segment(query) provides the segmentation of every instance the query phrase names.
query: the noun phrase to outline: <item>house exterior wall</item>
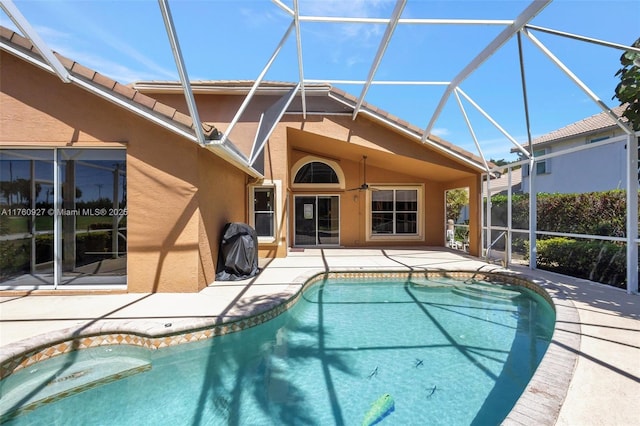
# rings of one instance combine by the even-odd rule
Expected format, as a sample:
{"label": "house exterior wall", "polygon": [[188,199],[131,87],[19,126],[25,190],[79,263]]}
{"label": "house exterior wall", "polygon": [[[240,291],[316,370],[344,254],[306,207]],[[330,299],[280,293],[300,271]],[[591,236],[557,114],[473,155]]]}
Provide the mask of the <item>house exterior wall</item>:
{"label": "house exterior wall", "polygon": [[207,150],[83,90],[6,53],[2,51],[0,61],[0,148],[55,147],[126,148],[128,209],[127,220],[127,267],[129,292],[196,292],[213,282],[220,234],[225,222],[246,220],[245,174]]}
{"label": "house exterior wall", "polygon": [[[536,192],[545,193],[579,193],[624,189],[626,177],[626,141],[621,130],[615,129],[570,139],[538,147],[534,146],[534,150],[546,149],[546,153],[556,153],[576,147],[582,146],[600,138],[616,138],[621,137],[619,141],[588,149],[564,155],[556,156],[546,160],[547,173],[535,175],[535,184]],[[530,192],[530,181],[523,166],[522,188],[525,193]]]}
{"label": "house exterior wall", "polygon": [[[305,120],[301,115],[285,114],[272,133],[264,150],[263,173],[267,182],[278,182],[277,209],[281,214],[276,227],[278,231],[274,241],[260,244],[259,254],[263,257],[281,257],[287,255],[287,247],[293,246],[294,220],[293,214],[294,196],[308,194],[337,195],[340,200],[340,245],[346,247],[401,246],[444,246],[444,193],[447,188],[470,187],[472,224],[474,231],[470,237],[470,250],[472,254],[479,254],[479,225],[480,175],[451,158],[430,149],[362,116],[353,121],[351,116],[329,115],[308,115]],[[367,181],[371,184],[421,185],[422,189],[422,234],[420,239],[367,241],[366,192],[348,190],[359,186],[363,180],[362,154],[368,154]],[[292,167],[300,160],[307,157],[335,161],[345,175],[344,188],[297,188],[292,185]],[[222,131],[226,129],[245,96],[222,94],[196,94],[200,118],[213,124]],[[261,112],[277,101],[277,96],[262,95],[254,97],[230,136],[230,140],[249,157]],[[188,112],[182,94],[152,93],[155,98],[183,112]]]}

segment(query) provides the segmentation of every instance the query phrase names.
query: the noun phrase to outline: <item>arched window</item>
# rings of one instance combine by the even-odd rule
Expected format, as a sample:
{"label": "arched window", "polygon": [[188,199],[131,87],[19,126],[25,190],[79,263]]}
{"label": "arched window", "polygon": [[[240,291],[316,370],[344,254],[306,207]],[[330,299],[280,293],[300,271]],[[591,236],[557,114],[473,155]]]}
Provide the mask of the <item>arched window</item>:
{"label": "arched window", "polygon": [[330,160],[317,158],[317,157],[308,156],[299,160],[292,168],[292,173],[293,177],[292,186],[300,188],[307,187],[312,187],[320,186],[326,188],[335,188],[344,189],[344,185],[345,179],[342,170],[337,162]]}
{"label": "arched window", "polygon": [[328,164],[316,161],[314,161],[303,165],[298,171],[294,179],[294,183],[330,184],[334,184],[339,183],[339,179],[335,171]]}

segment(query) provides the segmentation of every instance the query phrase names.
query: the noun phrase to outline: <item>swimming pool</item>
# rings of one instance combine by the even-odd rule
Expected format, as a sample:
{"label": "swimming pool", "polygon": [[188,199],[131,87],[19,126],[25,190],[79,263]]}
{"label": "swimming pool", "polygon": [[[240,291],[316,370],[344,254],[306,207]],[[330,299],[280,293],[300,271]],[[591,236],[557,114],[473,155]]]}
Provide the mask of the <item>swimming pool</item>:
{"label": "swimming pool", "polygon": [[[206,341],[152,351],[127,349],[126,358],[132,359],[129,374],[53,401],[35,410],[16,417],[11,424],[347,424],[360,424],[375,401],[387,393],[393,398],[394,410],[385,417],[382,424],[497,424],[506,416],[524,389],[547,348],[554,326],[554,312],[545,299],[527,289],[472,280],[462,281],[441,277],[436,279],[324,280],[306,289],[299,301],[283,314],[261,325]],[[92,374],[91,366],[75,371],[67,365],[64,373],[42,388],[50,388],[63,381],[84,380]],[[121,357],[122,347],[99,347],[82,356],[97,359]],[[31,367],[9,377],[15,382],[37,374]],[[48,361],[64,365],[70,354]],[[39,371],[47,371],[46,363],[40,363]]]}

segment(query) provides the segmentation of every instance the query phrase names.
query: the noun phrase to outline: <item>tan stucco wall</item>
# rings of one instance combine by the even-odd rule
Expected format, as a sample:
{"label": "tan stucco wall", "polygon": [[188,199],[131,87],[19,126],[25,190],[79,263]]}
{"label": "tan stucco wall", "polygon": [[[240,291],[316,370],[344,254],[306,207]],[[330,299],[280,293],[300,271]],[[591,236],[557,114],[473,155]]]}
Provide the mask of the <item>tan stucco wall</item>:
{"label": "tan stucco wall", "polygon": [[206,150],[199,149],[198,163],[198,187],[197,196],[199,208],[199,244],[200,250],[199,259],[199,284],[201,289],[215,280],[215,270],[221,237],[224,226],[229,222],[247,222],[246,214],[247,210],[246,181],[246,175],[238,169]]}
{"label": "tan stucco wall", "polygon": [[[471,221],[470,250],[473,255],[479,252],[480,174],[459,161],[405,137],[360,115],[355,121],[349,116],[326,116],[310,115],[305,119],[300,115],[286,114],[275,128],[265,148],[265,179],[282,181],[279,207],[285,214],[276,243],[260,245],[260,255],[266,257],[287,256],[287,245],[291,246],[293,239],[293,194],[316,193],[340,195],[341,245],[349,247],[372,246],[415,246],[419,245],[444,246],[445,232],[444,193],[446,189],[469,186]],[[357,192],[319,189],[315,191],[290,188],[292,167],[301,157],[315,155],[337,161],[345,174],[347,188],[354,188],[362,183],[362,166],[360,161],[363,154],[370,155],[367,176],[368,183],[410,184],[423,185],[424,193],[423,239],[416,241],[366,241],[365,194]],[[219,95],[196,95],[201,119],[214,123],[217,128],[225,131],[245,96]],[[242,152],[250,153],[260,113],[279,99],[273,96],[256,96],[232,132],[231,140]],[[155,97],[183,112],[188,112],[183,96],[172,94],[154,94]]]}
{"label": "tan stucco wall", "polygon": [[[449,158],[429,150],[413,141],[409,141],[388,129],[372,125],[368,120],[360,119],[352,122],[350,117],[339,116],[300,122],[291,121],[286,123],[289,130],[287,142],[290,147],[288,169],[302,157],[315,154],[320,158],[337,159],[346,177],[346,188],[357,188],[362,182],[363,176],[361,155],[368,154],[367,181],[371,184],[398,184],[419,185],[423,186],[423,238],[419,240],[375,241],[366,241],[366,193],[356,191],[316,191],[324,193],[341,195],[341,245],[349,247],[402,246],[444,246],[445,224],[445,190],[461,186],[469,186],[471,202],[470,214],[479,214],[477,199],[479,186],[473,183],[479,182],[479,174],[474,174]],[[329,139],[349,140],[339,152],[336,143]],[[478,252],[478,248],[472,245],[479,243],[479,239],[470,241],[472,253]],[[379,167],[371,164],[377,155]],[[480,220],[472,219],[472,226],[476,226]],[[290,229],[294,229],[292,216],[289,222]],[[304,193],[304,190],[294,189],[292,193]],[[302,128],[304,132],[291,131]]]}
{"label": "tan stucco wall", "polygon": [[[246,174],[205,149],[71,84],[64,84],[56,77],[3,52],[0,62],[0,145],[15,147],[127,147],[128,232],[128,289],[132,292],[196,292],[214,280],[220,234],[225,224],[232,221],[249,222],[247,186],[250,182]],[[287,246],[292,244],[293,222],[293,194],[315,193],[340,195],[341,243],[345,247],[411,245],[443,246],[444,242],[444,190],[464,186],[470,187],[471,207],[471,254],[477,253],[479,248],[480,175],[446,154],[430,149],[362,116],[354,120],[349,116],[313,116],[285,115],[273,132],[265,148],[264,161],[264,179],[279,182],[278,207],[282,213],[276,242],[260,245],[260,255],[268,257],[287,256]],[[367,182],[372,183],[421,185],[424,189],[423,239],[409,241],[366,241],[365,192],[332,189],[312,191],[290,187],[292,165],[307,154],[336,160],[345,175],[345,188],[355,188],[362,183],[362,156],[368,154]],[[243,99],[243,96],[196,95],[201,118],[225,131]],[[231,139],[246,155],[250,152],[260,113],[275,101],[277,97],[256,97],[232,134]],[[188,114],[183,94],[154,95],[157,99]]]}
{"label": "tan stucco wall", "polygon": [[3,52],[0,58],[0,145],[6,147],[89,147],[126,146],[127,154],[128,230],[128,291],[133,292],[196,292],[214,280],[220,232],[227,221],[246,221],[245,174],[205,149],[87,92],[71,84],[64,84],[57,78]]}

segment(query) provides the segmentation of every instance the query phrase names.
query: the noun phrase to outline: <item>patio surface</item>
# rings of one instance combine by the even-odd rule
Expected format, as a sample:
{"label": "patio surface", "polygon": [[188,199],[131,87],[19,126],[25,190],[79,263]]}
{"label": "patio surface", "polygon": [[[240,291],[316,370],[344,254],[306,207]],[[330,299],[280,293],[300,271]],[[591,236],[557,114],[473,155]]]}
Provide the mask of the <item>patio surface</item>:
{"label": "patio surface", "polygon": [[0,362],[34,347],[89,333],[123,330],[157,336],[239,318],[281,303],[297,292],[308,278],[318,273],[329,271],[453,271],[508,272],[513,275],[525,276],[544,287],[552,296],[558,313],[555,333],[549,349],[529,386],[505,424],[609,425],[638,425],[640,416],[636,402],[640,392],[640,296],[588,281],[516,266],[507,270],[456,251],[439,248],[419,249],[314,249],[289,253],[289,257],[264,261],[264,270],[254,279],[232,282],[217,282],[195,294],[160,294],[20,295],[0,297]]}

